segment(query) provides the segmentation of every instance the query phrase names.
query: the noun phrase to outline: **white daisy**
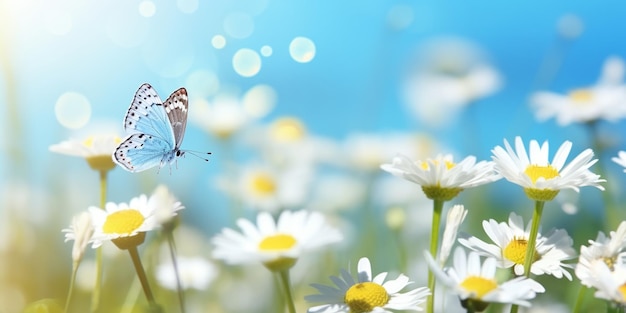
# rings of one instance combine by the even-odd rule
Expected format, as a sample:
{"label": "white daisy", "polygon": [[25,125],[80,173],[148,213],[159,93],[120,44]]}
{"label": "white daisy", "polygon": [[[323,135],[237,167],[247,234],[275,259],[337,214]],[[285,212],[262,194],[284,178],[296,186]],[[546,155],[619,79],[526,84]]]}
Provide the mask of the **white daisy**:
{"label": "white daisy", "polygon": [[[489,244],[476,237],[458,239],[460,243],[481,255],[496,258],[498,267],[507,268],[513,267],[515,274],[519,276],[524,274],[524,265],[530,233],[530,224],[524,229],[523,219],[514,213],[510,213],[508,223],[498,223],[491,219],[482,223],[484,231],[495,244]],[[535,247],[534,259],[531,268],[531,273],[535,275],[547,274],[559,278],[565,277],[571,281],[572,275],[565,269],[574,267],[570,264],[564,264],[563,261],[575,258],[576,254],[572,247],[573,241],[566,231],[561,229],[549,231],[545,236],[538,232]]]}
{"label": "white daisy", "polygon": [[334,276],[330,278],[337,287],[318,284],[310,285],[318,290],[319,294],[306,296],[305,299],[310,302],[326,303],[325,304],[309,308],[307,313],[366,313],[370,312],[387,313],[398,311],[422,311],[421,305],[430,293],[427,287],[421,287],[401,293],[403,289],[412,283],[407,276],[400,274],[396,279],[385,281],[387,277],[387,271],[372,277],[371,265],[369,259],[364,257],[359,260],[357,267],[357,280],[347,271],[342,269],[340,277]]}
{"label": "white daisy", "polygon": [[518,136],[515,140],[515,150],[511,147],[506,139],[504,140],[505,148],[497,146],[492,150],[492,158],[495,163],[495,170],[508,180],[523,187],[527,197],[537,201],[550,201],[558,194],[560,190],[568,188],[578,191],[581,186],[593,186],[603,191],[605,189],[599,183],[606,181],[588,169],[596,163],[597,159],[592,160],[594,154],[591,149],[587,149],[574,158],[572,162],[564,166],[572,146],[571,141],[566,141],[560,146],[551,163],[549,159],[549,146],[547,141],[540,146],[536,140],[531,140],[529,153],[526,152],[522,139]]}
{"label": "white daisy", "polygon": [[575,269],[576,276],[580,279],[582,284],[589,287],[596,285],[598,277],[595,274],[593,269],[596,262],[601,262],[606,264],[611,271],[617,267],[626,266],[626,222],[621,222],[616,231],[610,231],[610,237],[606,237],[603,232],[599,232],[595,240],[589,240],[589,246],[581,246],[579,261]]}
{"label": "white daisy", "polygon": [[309,131],[306,124],[299,118],[288,116],[284,116],[275,119],[270,123],[250,130],[245,139],[250,146],[258,150],[261,154],[264,160],[276,168],[304,166],[309,166],[315,163],[322,162],[328,162],[334,159],[337,151],[336,143],[330,140],[316,136]]}
{"label": "white daisy", "polygon": [[112,154],[121,141],[120,137],[112,135],[99,135],[97,136],[91,136],[82,141],[76,140],[67,140],[49,147],[50,151],[62,154],[81,157],[85,158],[92,169],[107,171],[114,168],[115,164],[112,159]]}
{"label": "white daisy", "polygon": [[241,173],[236,186],[225,186],[232,194],[241,199],[246,206],[256,210],[274,212],[281,210],[302,206],[307,197],[313,173],[312,168],[304,165],[300,166],[284,168],[280,170],[274,168],[270,166],[258,165],[251,165],[242,169]]}
{"label": "white daisy", "polygon": [[236,135],[255,121],[267,115],[274,107],[276,100],[276,92],[270,86],[264,85],[256,85],[247,91],[241,96],[231,91],[224,91],[224,89],[208,101],[204,99],[192,99],[194,109],[194,114],[190,115],[190,119],[204,129],[219,139],[229,139]]}
{"label": "white daisy", "polygon": [[467,214],[467,210],[465,209],[463,205],[456,205],[449,209],[446,220],[446,224],[441,243],[441,248],[439,254],[439,264],[445,264],[453,246],[456,241],[458,232],[460,225],[464,220]]}
{"label": "white daisy", "polygon": [[603,119],[610,121],[615,121],[626,116],[626,87],[622,82],[624,70],[624,65],[621,59],[613,57],[606,60],[601,77],[596,85],[589,87],[576,89],[565,95],[552,92],[537,92],[532,96],[531,101],[535,107],[535,114],[538,120],[543,120],[555,118],[558,124],[562,126],[568,125],[572,123],[586,123]]}
{"label": "white daisy", "polygon": [[233,96],[225,95],[217,95],[211,102],[201,99],[195,99],[193,105],[196,110],[193,115],[190,115],[191,120],[216,137],[220,139],[226,139],[230,138],[237,133],[243,128],[252,120],[245,111],[239,99]]}
{"label": "white daisy", "polygon": [[488,60],[481,48],[474,43],[454,38],[440,38],[428,43],[422,48],[418,56],[416,69],[410,72],[403,86],[405,101],[410,107],[421,124],[432,127],[441,127],[450,124],[458,114],[469,104],[493,94],[499,90],[503,83],[502,77],[498,71]]}
{"label": "white daisy", "polygon": [[[187,289],[206,290],[211,283],[217,278],[218,271],[217,267],[212,263],[201,257],[181,257],[177,257],[177,268],[179,272],[180,281],[182,289]],[[173,264],[169,262],[158,264],[156,271],[156,278],[160,285],[169,290],[177,290],[177,282],[176,275]]]}
{"label": "white daisy", "polygon": [[489,183],[499,179],[500,177],[497,173],[493,171],[493,162],[481,161],[477,163],[475,156],[469,156],[458,163],[454,163],[452,155],[438,155],[435,159],[431,159],[414,161],[403,155],[399,155],[394,157],[391,164],[384,164],[380,167],[389,173],[420,185],[428,198],[435,199],[449,200],[455,197],[460,192],[465,189]]}
{"label": "white daisy", "polygon": [[95,230],[93,235],[90,241],[94,249],[101,246],[104,241],[112,240],[120,249],[124,249],[130,245],[137,245],[142,243],[145,236],[145,232],[153,230],[159,226],[155,213],[155,206],[149,206],[147,196],[141,194],[141,196],[131,199],[130,203],[121,203],[117,204],[110,202],[106,204],[105,210],[95,207],[89,207],[89,210]]}
{"label": "white daisy", "polygon": [[94,232],[94,229],[89,212],[82,212],[72,218],[72,222],[68,228],[62,230],[65,234],[65,242],[70,240],[74,240],[74,243],[72,251],[72,258],[74,262],[80,262],[83,256],[90,239]]}
{"label": "white daisy", "polygon": [[590,273],[596,278],[592,286],[596,288],[595,297],[608,300],[618,305],[622,306],[626,305],[626,267],[620,266],[612,269],[604,262],[598,261],[600,262],[594,262],[590,269]]}
{"label": "white daisy", "polygon": [[453,266],[444,271],[437,265],[432,257],[429,253],[425,252],[425,256],[430,267],[440,281],[458,295],[462,301],[462,305],[466,308],[472,307],[474,312],[478,312],[483,311],[488,303],[504,303],[525,306],[530,306],[529,300],[535,298],[536,294],[546,291],[540,284],[530,278],[522,277],[517,277],[502,283],[496,282],[497,260],[490,257],[486,258],[481,265],[479,253],[471,252],[467,256],[464,248],[456,247],[453,258]]}
{"label": "white daisy", "polygon": [[619,151],[617,157],[613,157],[611,160],[623,167],[625,168],[624,171],[625,173],[626,171],[626,151]]}
{"label": "white daisy", "polygon": [[237,224],[243,233],[226,228],[212,239],[215,249],[213,253],[214,258],[223,260],[229,264],[243,264],[260,262],[273,271],[279,271],[290,268],[303,253],[340,241],[342,237],[338,230],[329,225],[321,213],[302,211],[283,211],[276,222],[268,212],[260,212],[257,217],[257,226],[245,219],[238,219]]}
{"label": "white daisy", "polygon": [[148,205],[154,207],[155,214],[157,221],[159,225],[165,225],[172,221],[173,218],[177,215],[177,211],[185,208],[175,197],[168,189],[165,185],[159,185],[154,191],[148,200]]}
{"label": "white daisy", "polygon": [[531,101],[535,107],[535,113],[536,117],[540,122],[554,117],[560,126],[565,126],[574,123],[586,123],[604,119],[613,122],[625,117],[626,109],[623,107],[626,100],[626,87],[622,86],[606,86],[600,85],[587,88],[573,90],[566,95],[550,92],[537,92],[532,96]]}

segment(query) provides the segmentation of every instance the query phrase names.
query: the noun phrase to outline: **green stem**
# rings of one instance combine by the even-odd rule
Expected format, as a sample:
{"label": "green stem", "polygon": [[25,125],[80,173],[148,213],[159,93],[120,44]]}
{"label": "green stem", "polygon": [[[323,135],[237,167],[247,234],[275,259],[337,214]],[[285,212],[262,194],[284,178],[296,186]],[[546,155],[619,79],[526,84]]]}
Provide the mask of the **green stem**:
{"label": "green stem", "polygon": [[100,208],[104,210],[105,209],[107,192],[107,171],[101,170],[103,171],[99,171],[100,189]]}
{"label": "green stem", "polygon": [[103,258],[102,247],[98,247],[96,250],[96,274],[94,290],[93,290],[91,302],[91,312],[96,312],[99,306],[100,294],[102,279]]}
{"label": "green stem", "polygon": [[[366,172],[365,195],[363,198],[362,209],[358,211],[362,218],[361,224],[363,233],[361,234],[362,242],[360,255],[373,255],[372,247],[378,247],[377,240],[379,236],[378,231],[379,227],[376,222],[380,220],[380,218],[377,214],[376,209],[372,200],[372,196],[374,194],[374,185],[376,177],[376,172]],[[371,256],[369,260],[372,260]]]}
{"label": "green stem", "polygon": [[[0,80],[4,82],[3,91],[4,96],[2,108],[3,108],[2,116],[4,117],[4,129],[10,129],[10,132],[4,132],[3,142],[6,150],[3,151],[12,165],[5,168],[10,175],[11,178],[24,177],[28,177],[27,173],[29,161],[22,142],[25,137],[22,117],[20,113],[22,114],[18,82],[16,78],[15,63],[11,55],[18,50],[13,48],[14,44],[11,40],[10,32],[4,31],[0,33],[0,61]],[[16,26],[15,22],[15,18],[8,7],[12,3],[8,2],[0,1],[0,28],[5,29],[11,29]]]}
{"label": "green stem", "polygon": [[[441,216],[443,208],[444,200],[434,199],[433,202],[433,213],[431,230],[430,251],[431,256],[435,259],[437,259],[437,252],[439,236],[439,231]],[[428,280],[428,287],[431,293],[427,301],[427,313],[433,313],[434,311],[435,279],[433,271],[429,269]]]}
{"label": "green stem", "polygon": [[289,313],[296,313],[295,307],[291,290],[289,274],[289,270],[287,269],[288,270],[283,270],[278,273],[279,275],[279,279],[281,282],[285,296],[285,298],[287,306]]}
{"label": "green stem", "polygon": [[150,305],[154,305],[155,301],[147,279],[144,269],[141,263],[139,255],[136,246],[129,248],[128,250],[132,260],[139,279],[147,299]]}
{"label": "green stem", "polygon": [[174,270],[176,280],[178,297],[179,298],[180,308],[182,313],[186,312],[184,302],[184,294],[180,278],[176,256],[176,249],[174,240],[172,232],[168,230],[167,235],[168,241],[172,263]]}
{"label": "green stem", "polygon": [[79,262],[74,262],[72,271],[71,276],[70,284],[66,301],[64,309],[64,313],[67,313],[70,305],[73,293],[76,276],[79,264]]}
{"label": "green stem", "polygon": [[398,255],[399,263],[399,267],[402,273],[406,272],[407,266],[406,262],[407,258],[407,254],[404,243],[402,238],[402,234],[400,229],[396,229],[398,230],[393,230],[393,236],[396,242]]}
{"label": "green stem", "polygon": [[622,313],[624,312],[620,306],[618,304],[610,302],[607,302],[607,313]]}
{"label": "green stem", "polygon": [[528,241],[525,259],[524,270],[524,274],[526,277],[530,277],[532,262],[533,264],[534,258],[536,241],[541,218],[545,201],[536,201],[535,205],[535,209],[533,215],[532,223]]}
{"label": "green stem", "polygon": [[[94,289],[92,294],[91,305],[91,312],[96,312],[98,308],[99,304],[101,289],[102,282],[102,278],[103,258],[102,247],[98,247],[96,251],[96,276]],[[100,193],[100,207],[103,211],[105,209],[107,192],[107,171],[99,171]]]}
{"label": "green stem", "polygon": [[[604,154],[605,146],[602,141],[598,128],[598,121],[588,122],[587,124],[592,140],[592,148],[598,160],[600,160],[595,166],[597,174],[602,178],[610,181],[610,177],[607,177],[608,171],[605,170],[605,162],[601,161]],[[622,219],[621,215],[616,205],[614,205],[613,196],[611,192],[611,188],[606,188],[606,190],[601,193],[605,206],[605,229],[608,231],[616,228]]]}
{"label": "green stem", "polygon": [[579,313],[581,309],[586,293],[587,289],[584,285],[581,285],[576,301],[574,307],[572,311],[572,313]]}
{"label": "green stem", "polygon": [[[524,276],[530,277],[531,269],[534,258],[537,235],[545,201],[536,201],[532,221],[530,232],[528,240],[525,258],[524,263]],[[510,313],[517,313],[519,308],[518,309],[518,305],[512,305]]]}
{"label": "green stem", "polygon": [[129,289],[126,293],[126,297],[123,303],[120,313],[132,313],[134,309],[134,308],[133,304],[136,303],[138,298],[139,298],[140,292],[140,288],[139,284],[137,280],[133,280]]}

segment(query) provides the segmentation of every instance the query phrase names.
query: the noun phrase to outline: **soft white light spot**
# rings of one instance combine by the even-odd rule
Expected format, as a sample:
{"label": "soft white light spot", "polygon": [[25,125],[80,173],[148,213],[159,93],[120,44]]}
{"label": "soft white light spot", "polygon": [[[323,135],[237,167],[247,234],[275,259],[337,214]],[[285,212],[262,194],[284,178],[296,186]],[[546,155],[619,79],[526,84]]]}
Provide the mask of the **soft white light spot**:
{"label": "soft white light spot", "polygon": [[389,11],[387,15],[387,22],[390,27],[395,30],[401,30],[406,28],[410,26],[414,19],[414,15],[413,10],[410,6],[406,5],[394,5]]}
{"label": "soft white light spot", "polygon": [[273,51],[272,47],[268,46],[269,45],[265,45],[261,47],[260,52],[264,57],[268,57],[272,55]]}
{"label": "soft white light spot", "polygon": [[52,34],[61,36],[69,33],[72,28],[72,19],[70,14],[66,11],[53,9],[46,12],[44,19],[44,23],[47,30]]}
{"label": "soft white light spot", "polygon": [[314,43],[311,39],[304,37],[295,37],[291,42],[289,47],[289,51],[292,58],[296,61],[302,63],[306,63],[311,61],[315,56],[316,52],[316,48]]}
{"label": "soft white light spot", "polygon": [[141,16],[146,17],[152,17],[156,12],[156,8],[155,4],[151,1],[147,0],[143,1],[139,4],[139,12]]}
{"label": "soft white light spot", "polygon": [[602,72],[601,78],[601,82],[607,84],[619,85],[622,83],[625,71],[625,65],[624,60],[619,57],[615,56],[611,56],[605,60]]}
{"label": "soft white light spot", "polygon": [[559,34],[569,39],[573,39],[581,35],[584,29],[584,24],[580,17],[573,14],[568,14],[563,16],[559,19],[557,27]]}
{"label": "soft white light spot", "polygon": [[212,72],[205,70],[196,70],[187,77],[185,86],[188,90],[188,93],[195,98],[205,98],[214,95],[218,91],[220,84],[219,80],[216,74]]}
{"label": "soft white light spot", "polygon": [[234,55],[232,61],[234,70],[240,75],[244,77],[251,77],[255,75],[260,71],[261,67],[261,59],[259,55],[256,51],[249,49],[246,48],[238,50]]}
{"label": "soft white light spot", "polygon": [[191,14],[195,12],[198,8],[199,3],[198,0],[177,0],[177,6],[180,11],[187,14]]}
{"label": "soft white light spot", "polygon": [[117,10],[112,12],[106,23],[106,32],[109,38],[117,45],[124,48],[130,48],[139,46],[144,42],[149,30],[148,23],[149,21],[144,16],[136,14],[136,11],[130,10]]}
{"label": "soft white light spot", "polygon": [[55,106],[55,114],[58,121],[64,127],[71,129],[77,129],[82,127],[88,123],[91,113],[91,106],[87,98],[81,94],[73,92],[66,92],[57,99]]}
{"label": "soft white light spot", "polygon": [[242,101],[243,106],[245,111],[251,116],[258,119],[263,117],[267,115],[274,107],[276,103],[277,99],[277,94],[275,90],[270,86],[261,84],[253,87],[244,94]]}
{"label": "soft white light spot", "polygon": [[221,49],[225,47],[226,43],[226,40],[224,36],[220,35],[214,35],[211,41],[212,46],[217,49]]}
{"label": "soft white light spot", "polygon": [[234,12],[226,16],[223,23],[223,27],[226,33],[233,38],[242,39],[249,37],[253,33],[254,29],[254,24],[253,20],[250,15],[242,12]]}

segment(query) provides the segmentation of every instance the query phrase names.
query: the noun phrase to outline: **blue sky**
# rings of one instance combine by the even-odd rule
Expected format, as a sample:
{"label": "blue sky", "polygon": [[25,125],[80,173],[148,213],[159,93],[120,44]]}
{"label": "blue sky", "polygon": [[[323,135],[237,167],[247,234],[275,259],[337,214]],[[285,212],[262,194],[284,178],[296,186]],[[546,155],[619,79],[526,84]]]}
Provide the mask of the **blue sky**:
{"label": "blue sky", "polygon": [[[5,17],[1,28],[5,43],[2,47],[13,71],[22,130],[21,138],[16,138],[7,130],[3,142],[18,140],[33,173],[44,172],[57,157],[48,152],[48,146],[75,134],[59,124],[55,117],[55,104],[61,95],[69,91],[80,93],[90,101],[92,113],[89,123],[118,123],[121,132],[121,122],[134,93],[140,84],[148,81],[164,96],[186,84],[190,75],[197,71],[212,72],[219,80],[221,87],[242,92],[258,84],[271,85],[278,95],[278,103],[268,119],[289,114],[301,118],[313,133],[334,138],[342,138],[355,131],[430,131],[434,137],[487,159],[492,147],[521,134],[525,139],[550,140],[558,144],[567,139],[574,141],[576,152],[587,147],[584,129],[579,126],[559,127],[552,121],[539,123],[534,120],[527,101],[542,62],[557,43],[557,25],[562,16],[573,15],[583,21],[583,34],[567,45],[557,74],[546,88],[561,92],[595,83],[605,58],[614,55],[624,57],[626,33],[622,25],[626,12],[626,4],[614,0],[600,4],[584,1],[553,2],[533,1],[492,2],[488,1],[275,1],[271,0],[207,1],[127,1],[87,2],[74,0],[56,1],[4,1]],[[415,122],[402,98],[401,87],[416,60],[416,50],[430,41],[441,37],[456,38],[471,42],[483,50],[487,58],[502,74],[504,85],[498,92],[477,102],[466,118],[446,129],[427,129]],[[272,56],[262,58],[261,70],[252,77],[242,77],[233,70],[232,59],[236,51],[246,48],[258,51],[264,44],[273,48]],[[316,55],[310,63],[297,63],[289,54],[289,42],[298,35],[310,38],[316,45]],[[184,146],[201,151],[213,149],[199,129],[190,124]],[[241,23],[228,26],[226,22],[234,13],[246,15],[254,28],[241,29]],[[390,13],[395,11],[405,23],[402,29],[390,28]],[[223,35],[227,42],[223,50],[213,47],[210,40],[216,35]],[[0,103],[6,108],[6,84],[0,84]],[[228,35],[229,27],[241,32],[249,34],[244,39]],[[142,16],[141,3],[155,9],[151,16]],[[624,129],[619,125],[607,125],[607,130],[613,132]],[[468,145],[467,133],[470,126],[474,135]],[[6,173],[14,166],[4,161]]]}

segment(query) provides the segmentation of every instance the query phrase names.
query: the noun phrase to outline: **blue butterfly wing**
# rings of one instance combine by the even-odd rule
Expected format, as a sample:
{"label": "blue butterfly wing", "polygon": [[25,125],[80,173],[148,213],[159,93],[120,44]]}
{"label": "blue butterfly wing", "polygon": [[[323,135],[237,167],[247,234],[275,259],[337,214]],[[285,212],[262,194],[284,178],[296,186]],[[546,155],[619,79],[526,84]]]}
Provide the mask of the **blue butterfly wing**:
{"label": "blue butterfly wing", "polygon": [[177,151],[172,143],[155,136],[144,134],[132,134],[125,139],[116,149],[114,153],[114,160],[120,165],[130,172],[140,172],[156,166],[162,167],[166,164],[173,161],[177,156]]}
{"label": "blue butterfly wing", "polygon": [[164,108],[168,118],[173,134],[175,145],[176,148],[180,148],[185,132],[187,120],[188,106],[188,98],[186,88],[179,88],[170,95],[164,104]]}
{"label": "blue butterfly wing", "polygon": [[116,149],[113,156],[115,162],[131,172],[139,172],[157,166],[162,167],[166,164],[172,162],[184,153],[179,148],[184,136],[187,121],[188,99],[186,88],[181,88],[172,93],[164,104],[150,84],[143,84],[137,91],[124,119],[124,128],[129,135]]}
{"label": "blue butterfly wing", "polygon": [[148,84],[143,84],[137,91],[132,102],[130,107],[127,112],[124,122],[124,128],[128,134],[145,134],[160,138],[164,141],[170,142],[174,147],[175,141],[174,132],[170,124],[170,120],[162,102],[158,95],[152,86]]}

